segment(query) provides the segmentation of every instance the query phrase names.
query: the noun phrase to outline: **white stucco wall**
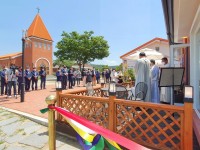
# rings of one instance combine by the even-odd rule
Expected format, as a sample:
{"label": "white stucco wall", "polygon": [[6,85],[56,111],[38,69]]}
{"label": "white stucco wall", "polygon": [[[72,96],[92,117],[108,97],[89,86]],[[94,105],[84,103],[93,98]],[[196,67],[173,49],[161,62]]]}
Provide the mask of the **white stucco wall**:
{"label": "white stucco wall", "polygon": [[[164,57],[168,57],[169,59],[169,44],[166,42],[160,41],[156,41],[152,43],[141,48],[142,49],[147,48],[152,49],[156,49],[154,48],[159,47],[159,51],[158,52],[162,53]],[[135,63],[136,62],[132,60],[124,59],[127,60],[127,68],[133,68]],[[130,55],[129,53],[129,56],[133,54],[132,52]]]}

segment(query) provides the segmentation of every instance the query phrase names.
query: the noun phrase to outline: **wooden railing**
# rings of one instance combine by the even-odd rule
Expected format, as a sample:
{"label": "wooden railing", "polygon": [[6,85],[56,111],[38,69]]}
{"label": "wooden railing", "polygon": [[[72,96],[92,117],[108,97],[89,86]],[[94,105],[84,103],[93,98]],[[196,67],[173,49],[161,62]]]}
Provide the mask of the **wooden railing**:
{"label": "wooden railing", "polygon": [[[86,89],[79,89],[69,92],[63,93],[66,94],[71,94],[78,95],[87,96],[87,92]],[[95,87],[93,88],[94,90],[94,95],[93,96],[97,97],[101,97],[101,87]]]}
{"label": "wooden railing", "polygon": [[[186,103],[184,107],[150,103],[144,102],[131,101],[123,100],[116,99],[115,96],[110,96],[109,98],[84,96],[86,95],[84,91],[78,91],[77,92],[61,94],[59,94],[58,99],[57,105],[70,111],[91,121],[126,137],[138,143],[151,148],[156,149],[184,149],[187,144],[192,144],[190,140],[184,140],[185,136],[190,136],[186,139],[192,139],[191,134],[192,130],[192,126],[188,128],[183,127],[193,119],[185,117],[186,113],[189,114],[193,111],[191,106],[191,110],[187,108],[190,104]],[[58,115],[57,120],[59,121],[63,121],[62,117]]]}
{"label": "wooden railing", "polygon": [[132,82],[126,82],[122,83],[123,86],[128,87],[133,87],[135,83],[133,82],[135,81],[130,81]]}
{"label": "wooden railing", "polygon": [[180,149],[183,144],[181,139],[183,136],[184,111],[183,107],[165,105],[148,103],[140,102],[133,102],[121,100],[114,100],[114,109],[115,109],[113,118],[117,118],[114,121],[114,131],[134,141],[143,145],[148,146],[155,148],[162,149],[160,148]]}

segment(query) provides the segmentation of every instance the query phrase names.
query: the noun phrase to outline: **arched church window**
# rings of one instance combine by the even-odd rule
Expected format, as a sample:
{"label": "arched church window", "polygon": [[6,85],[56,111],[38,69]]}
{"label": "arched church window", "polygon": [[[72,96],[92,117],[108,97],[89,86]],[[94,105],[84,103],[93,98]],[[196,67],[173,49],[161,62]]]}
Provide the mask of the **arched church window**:
{"label": "arched church window", "polygon": [[28,43],[25,43],[25,48],[28,48]]}
{"label": "arched church window", "polygon": [[38,43],[36,41],[35,43],[35,47],[37,48],[38,47]]}
{"label": "arched church window", "polygon": [[39,42],[39,48],[42,48],[42,43]]}
{"label": "arched church window", "polygon": [[44,49],[46,49],[46,44],[44,42],[43,47],[44,45]]}
{"label": "arched church window", "polygon": [[48,50],[52,49],[51,48],[51,45],[50,44],[46,45],[48,46]]}

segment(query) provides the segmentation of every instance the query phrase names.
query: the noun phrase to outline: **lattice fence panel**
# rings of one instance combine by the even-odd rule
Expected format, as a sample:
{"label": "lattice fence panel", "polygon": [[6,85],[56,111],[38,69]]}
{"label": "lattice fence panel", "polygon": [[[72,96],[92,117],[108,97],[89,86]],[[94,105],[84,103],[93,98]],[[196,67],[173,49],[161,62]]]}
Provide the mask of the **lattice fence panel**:
{"label": "lattice fence panel", "polygon": [[109,102],[100,101],[89,99],[86,98],[88,97],[80,98],[73,98],[72,96],[70,97],[64,96],[66,97],[61,97],[61,107],[66,109],[70,111],[91,121],[106,128],[108,128],[108,122]]}
{"label": "lattice fence panel", "polygon": [[75,95],[87,96],[87,92],[85,91],[79,91],[81,92],[72,93]]}
{"label": "lattice fence panel", "polygon": [[115,104],[116,113],[115,114],[116,120],[115,124],[116,126],[115,128],[116,132],[132,140],[144,145],[152,147],[158,149],[162,148],[175,149],[181,149],[181,137],[183,136],[181,131],[183,130],[181,124],[183,124],[182,119],[183,111],[179,111],[167,110],[156,108],[146,107],[132,106],[125,104]]}
{"label": "lattice fence panel", "polygon": [[[71,93],[71,94],[83,96],[87,96],[87,90],[83,90],[85,91],[76,91],[75,93]],[[97,97],[101,97],[101,88],[95,88],[94,91],[94,95],[93,96]]]}
{"label": "lattice fence panel", "polygon": [[97,97],[101,97],[101,88],[97,88],[99,89],[94,89],[94,95],[93,96]]}

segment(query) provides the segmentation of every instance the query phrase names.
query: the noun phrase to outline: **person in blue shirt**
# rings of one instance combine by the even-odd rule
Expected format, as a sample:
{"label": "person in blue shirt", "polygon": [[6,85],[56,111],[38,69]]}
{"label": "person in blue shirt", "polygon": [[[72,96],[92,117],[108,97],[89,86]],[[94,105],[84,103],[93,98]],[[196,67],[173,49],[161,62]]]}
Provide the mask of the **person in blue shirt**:
{"label": "person in blue shirt", "polygon": [[[7,92],[7,82],[5,78],[6,66],[3,66],[3,70],[0,72],[1,82],[1,95],[4,95],[5,94],[6,96]],[[5,91],[4,92],[4,90],[5,90]]]}
{"label": "person in blue shirt", "polygon": [[42,67],[39,73],[41,79],[40,88],[42,89],[46,89],[45,85],[46,87],[46,72],[44,68]]}
{"label": "person in blue shirt", "polygon": [[28,91],[30,90],[30,84],[32,76],[32,74],[29,67],[27,67],[27,69],[25,71],[25,90]]}
{"label": "person in blue shirt", "polygon": [[150,71],[151,87],[151,102],[156,103],[160,103],[160,98],[159,83],[159,75],[160,71],[158,66],[155,64],[155,60],[151,59],[150,62],[151,69]]}
{"label": "person in blue shirt", "polygon": [[[37,90],[38,87],[37,86],[39,74],[35,67],[34,66],[32,73],[31,71],[32,75],[32,79],[31,77],[32,83],[32,90],[36,90]],[[35,89],[34,89],[34,85],[35,85]]]}
{"label": "person in blue shirt", "polygon": [[22,84],[23,80],[22,73],[22,67],[19,67],[18,72],[16,75],[18,79],[18,95],[22,94],[21,93]]}
{"label": "person in blue shirt", "polygon": [[100,82],[100,73],[98,69],[96,72],[96,79],[98,85]]}
{"label": "person in blue shirt", "polygon": [[72,89],[73,83],[73,78],[74,74],[73,73],[73,68],[71,67],[68,72],[68,76],[69,84],[69,89]]}
{"label": "person in blue shirt", "polygon": [[61,83],[63,79],[63,75],[62,72],[60,68],[59,67],[56,73],[57,81],[61,81]]}
{"label": "person in blue shirt", "polygon": [[110,73],[108,69],[107,68],[105,75],[106,79],[106,83],[109,83],[110,81]]}
{"label": "person in blue shirt", "polygon": [[68,75],[68,71],[66,67],[67,66],[63,66],[63,69],[62,67],[61,71],[63,75],[63,77],[62,88],[65,89],[66,89],[67,85]]}

